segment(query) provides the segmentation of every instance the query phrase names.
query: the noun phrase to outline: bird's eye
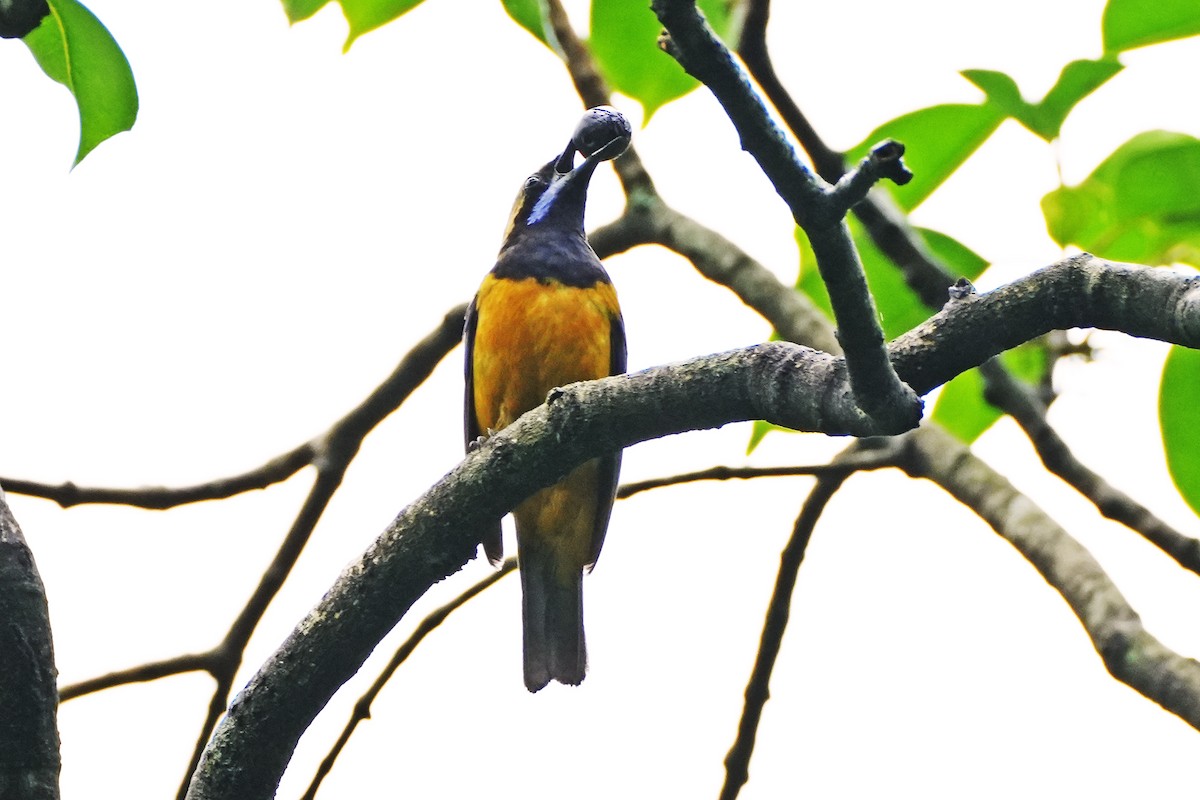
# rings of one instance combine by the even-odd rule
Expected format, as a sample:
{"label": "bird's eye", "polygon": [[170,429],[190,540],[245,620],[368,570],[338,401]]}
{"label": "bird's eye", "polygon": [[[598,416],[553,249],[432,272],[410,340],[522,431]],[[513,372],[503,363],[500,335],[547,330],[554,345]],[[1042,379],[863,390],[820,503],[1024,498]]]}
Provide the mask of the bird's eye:
{"label": "bird's eye", "polygon": [[543,185],[543,181],[538,175],[532,175],[525,181],[524,190],[527,192],[531,191]]}

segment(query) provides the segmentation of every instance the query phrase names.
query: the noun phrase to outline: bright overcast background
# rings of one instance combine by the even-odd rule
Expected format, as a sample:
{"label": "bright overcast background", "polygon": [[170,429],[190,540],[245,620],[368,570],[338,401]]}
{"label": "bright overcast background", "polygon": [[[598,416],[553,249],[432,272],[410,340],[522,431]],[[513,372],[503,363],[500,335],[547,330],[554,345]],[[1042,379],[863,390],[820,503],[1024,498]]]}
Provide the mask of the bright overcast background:
{"label": "bright overcast background", "polygon": [[[72,172],[77,116],[69,94],[43,76],[21,43],[0,43],[0,328],[5,354],[0,405],[0,475],[94,485],[187,484],[244,471],[316,435],[361,400],[451,307],[468,299],[493,260],[515,189],[565,144],[581,109],[562,67],[491,0],[432,0],[341,54],[346,25],[335,5],[291,29],[274,0],[93,0],[89,5],[124,47],[138,82],[142,107],[135,129],[102,145]],[[1200,735],[1109,676],[1065,603],[1004,541],[933,486],[882,473],[855,477],[828,507],[805,562],[744,797],[949,797],[1151,796],[1194,787]],[[617,504],[601,564],[585,583],[591,673],[582,687],[527,694],[521,682],[518,584],[509,578],[457,614],[400,669],[325,785],[321,797],[610,796],[714,797],[720,783],[779,555],[811,480],[776,479],[667,489]],[[46,581],[62,682],[213,646],[254,586],[312,479],[308,472],[266,492],[159,513],[95,506],[62,511],[48,502],[9,495]],[[1039,99],[1069,60],[1100,55],[1100,0],[775,3],[770,39],[780,73],[830,144],[848,148],[883,120],[928,104],[979,100],[958,69],[989,68],[1013,74],[1026,96]],[[955,236],[997,265],[977,283],[988,289],[1058,258],[1036,204],[1063,177],[1075,183],[1133,133],[1160,127],[1200,135],[1200,109],[1193,96],[1198,39],[1123,55],[1128,68],[1070,115],[1057,150],[1010,122],[914,218]],[[456,351],[404,408],[371,436],[296,570],[251,643],[241,683],[400,509],[461,458],[461,354]],[[796,276],[791,220],[704,89],[659,111],[633,139],[666,201],[736,241],[790,283]],[[190,675],[79,698],[61,708],[64,797],[172,797],[206,707],[211,679]],[[1169,485],[1152,416],[1163,347],[1105,334],[1098,363],[1060,368],[1053,420],[1083,459],[1192,536],[1200,526]],[[1200,655],[1200,581],[1049,479],[1013,425],[999,424],[975,448],[1095,552],[1155,636],[1185,655]],[[632,369],[761,341],[770,329],[726,290],[704,282],[682,259],[653,247],[608,261],[626,313]],[[297,797],[365,684],[421,615],[488,572],[477,560],[420,603],[302,742],[279,797]],[[747,425],[640,445],[626,453],[627,481],[746,459]],[[768,438],[751,463],[820,463],[845,442],[779,434]],[[608,167],[596,178],[588,224],[613,219],[622,203]],[[614,102],[640,124],[639,107],[619,97]],[[586,4],[573,4],[577,24],[586,27]]]}

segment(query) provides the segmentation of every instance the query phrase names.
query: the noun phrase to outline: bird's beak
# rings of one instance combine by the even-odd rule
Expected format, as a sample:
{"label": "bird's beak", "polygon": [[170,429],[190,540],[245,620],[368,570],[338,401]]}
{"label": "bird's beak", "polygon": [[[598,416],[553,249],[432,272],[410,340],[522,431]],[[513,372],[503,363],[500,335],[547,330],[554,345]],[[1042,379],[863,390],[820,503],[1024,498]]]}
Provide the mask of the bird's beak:
{"label": "bird's beak", "polygon": [[555,169],[557,174],[567,175],[586,168],[593,170],[600,161],[609,160],[618,156],[625,150],[629,143],[628,136],[614,135],[612,139],[589,155],[579,167],[574,167],[574,157],[577,152],[584,152],[577,149],[574,137],[568,144],[566,148],[557,160]]}
{"label": "bird's beak", "polygon": [[617,136],[575,165],[575,154],[579,152],[573,139],[554,163],[554,169],[549,185],[536,202],[527,219],[527,225],[533,225],[546,217],[554,206],[574,200],[582,205],[590,180],[598,164],[619,155],[628,145],[628,139]]}

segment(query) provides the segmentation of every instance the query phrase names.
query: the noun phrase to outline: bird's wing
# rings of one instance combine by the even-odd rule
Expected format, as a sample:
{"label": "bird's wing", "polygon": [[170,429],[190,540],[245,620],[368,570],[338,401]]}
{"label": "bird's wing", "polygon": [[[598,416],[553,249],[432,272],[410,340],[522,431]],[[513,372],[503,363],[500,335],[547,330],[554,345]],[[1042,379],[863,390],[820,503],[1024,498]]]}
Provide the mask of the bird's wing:
{"label": "bird's wing", "polygon": [[[589,567],[593,567],[599,556],[609,522],[618,484],[621,461],[621,450],[598,459],[597,482],[597,504],[590,552]],[[624,325],[620,313],[610,316],[610,338],[611,346],[610,366],[612,375],[625,373],[627,366],[627,350]]]}
{"label": "bird's wing", "polygon": [[[480,428],[475,408],[473,370],[474,342],[478,315],[475,298],[467,309],[464,332],[465,367],[464,430],[466,448],[470,450],[473,444],[485,434]],[[490,563],[497,566],[503,559],[503,546],[501,521],[497,520],[482,533],[481,540],[486,555]]]}
{"label": "bird's wing", "polygon": [[464,426],[465,445],[468,449],[481,435],[474,402],[473,358],[474,354],[474,341],[477,324],[477,298],[473,298],[466,312],[464,333],[465,367]]}

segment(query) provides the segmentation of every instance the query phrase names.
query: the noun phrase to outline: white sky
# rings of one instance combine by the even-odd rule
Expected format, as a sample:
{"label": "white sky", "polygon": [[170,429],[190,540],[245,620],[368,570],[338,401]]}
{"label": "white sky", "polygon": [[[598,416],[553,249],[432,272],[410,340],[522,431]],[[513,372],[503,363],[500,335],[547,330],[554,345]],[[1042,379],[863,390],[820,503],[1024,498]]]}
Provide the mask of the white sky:
{"label": "white sky", "polygon": [[[69,171],[77,136],[74,105],[16,42],[1,46],[0,225],[4,251],[0,336],[7,345],[0,409],[0,475],[104,485],[183,484],[244,471],[318,433],[361,399],[451,306],[468,298],[491,264],[513,195],[523,178],[562,147],[580,112],[562,68],[491,2],[430,2],[341,55],[345,26],[335,6],[292,29],[273,0],[205,4],[93,0],[132,62],[142,99],[139,123]],[[1066,605],[1008,545],[934,487],[879,473],[852,479],[821,521],[802,574],[744,797],[1007,797],[1144,795],[1192,786],[1200,736],[1108,676]],[[601,563],[586,585],[591,674],[581,689],[552,687],[532,698],[521,685],[518,585],[510,578],[433,634],[392,682],[326,784],[322,797],[525,795],[713,796],[718,790],[780,551],[809,482],[801,479],[675,488],[618,504]],[[309,485],[308,473],[270,491],[160,514],[94,506],[63,512],[46,502],[9,496],[46,578],[63,682],[213,645],[248,595]],[[902,16],[881,22],[883,3],[776,3],[772,43],[780,72],[831,144],[848,147],[882,120],[926,104],[978,99],[956,70],[977,67],[1008,71],[1029,97],[1041,97],[1067,60],[1098,55],[1100,1],[1011,2],[981,23],[978,6],[938,0],[905,3]],[[251,643],[245,679],[388,520],[461,457],[461,356],[454,354],[403,410],[370,438],[290,581]],[[634,140],[667,201],[736,240],[789,282],[796,276],[790,219],[703,90],[662,110]],[[207,704],[210,680],[194,675],[102,693],[63,706],[64,796],[171,797]],[[1152,415],[1163,346],[1101,335],[1099,363],[1063,369],[1053,418],[1079,455],[1192,536],[1200,526],[1168,484]],[[952,233],[997,264],[978,284],[986,289],[1056,259],[1036,204],[1057,182],[1054,150],[1012,123],[918,212],[917,222]],[[1200,582],[1047,478],[1014,428],[1000,424],[976,449],[1075,533],[1104,564],[1156,636],[1185,654],[1200,654]],[[679,257],[645,248],[609,262],[626,313],[632,369],[763,340],[769,328],[726,291],[701,281]],[[1181,94],[1200,57],[1198,40],[1126,55],[1128,68],[1069,118],[1058,153],[1066,180],[1077,181],[1134,132],[1160,127],[1200,134],[1200,109]],[[279,797],[297,797],[365,684],[422,615],[487,572],[475,562],[417,607],[303,741]],[[718,463],[743,464],[747,426],[642,444],[626,454],[629,481]],[[776,434],[750,460],[756,464],[824,461],[842,442]],[[617,184],[607,169],[596,179],[588,220],[598,225],[620,212]]]}

